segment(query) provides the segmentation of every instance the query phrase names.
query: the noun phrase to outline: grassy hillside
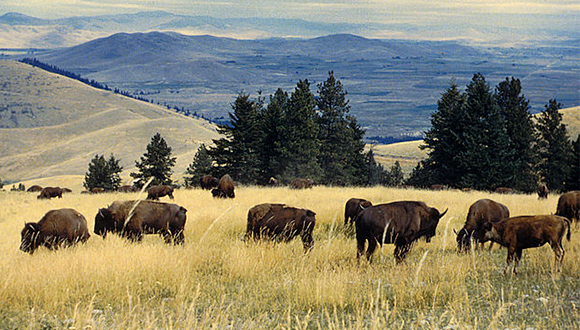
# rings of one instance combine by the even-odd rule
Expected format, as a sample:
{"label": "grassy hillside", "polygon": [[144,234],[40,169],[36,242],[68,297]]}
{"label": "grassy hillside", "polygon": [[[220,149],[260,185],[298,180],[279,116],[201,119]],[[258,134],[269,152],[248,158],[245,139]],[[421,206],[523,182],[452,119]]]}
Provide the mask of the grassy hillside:
{"label": "grassy hillside", "polygon": [[[186,244],[179,247],[167,246],[157,235],[148,235],[141,244],[132,244],[111,234],[105,241],[92,233],[95,213],[113,201],[135,199],[137,194],[82,195],[75,192],[49,201],[36,200],[36,194],[0,191],[0,275],[0,328],[19,329],[294,329],[576,329],[580,327],[578,311],[580,284],[580,233],[577,226],[572,227],[572,241],[563,241],[566,253],[561,274],[552,274],[553,252],[548,246],[524,251],[517,276],[503,276],[507,249],[497,248],[458,255],[453,230],[461,228],[470,204],[481,198],[491,198],[508,206],[512,215],[554,213],[558,196],[539,201],[535,195],[501,195],[478,192],[440,191],[436,192],[408,189],[315,187],[306,191],[283,188],[239,187],[234,200],[215,200],[207,190],[177,190],[174,202],[187,208]],[[407,199],[422,200],[441,211],[448,208],[431,243],[416,242],[403,265],[395,265],[392,244],[376,252],[375,263],[357,262],[355,238],[343,228],[344,202],[355,195],[377,203]],[[247,210],[261,202],[281,202],[315,211],[314,249],[305,256],[299,239],[286,244],[246,243],[240,240],[245,230]],[[86,216],[92,237],[83,246],[54,252],[41,248],[32,257],[18,250],[23,221],[38,221],[48,210],[71,206]]]}
{"label": "grassy hillside", "polygon": [[114,154],[128,173],[143,153],[152,136],[159,131],[178,158],[174,171],[178,173],[183,172],[192,159],[200,143],[208,143],[218,136],[213,125],[205,121],[183,116],[156,105],[138,101],[105,91],[95,89],[79,82],[19,63],[10,61],[0,61],[0,125],[5,128],[0,128],[0,178],[13,181],[64,175],[84,175],[90,160],[96,154]]}

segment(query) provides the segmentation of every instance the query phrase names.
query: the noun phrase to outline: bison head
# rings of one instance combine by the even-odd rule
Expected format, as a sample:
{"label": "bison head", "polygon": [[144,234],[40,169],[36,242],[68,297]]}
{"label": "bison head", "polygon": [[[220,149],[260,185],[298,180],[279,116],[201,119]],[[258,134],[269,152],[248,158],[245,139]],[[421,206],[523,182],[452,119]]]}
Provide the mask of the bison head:
{"label": "bison head", "polygon": [[26,223],[21,233],[21,241],[20,250],[26,253],[32,254],[39,244],[38,240],[40,233],[40,229],[37,223]]}
{"label": "bison head", "polygon": [[468,251],[471,247],[471,234],[464,228],[462,228],[459,232],[455,232],[457,236],[456,237],[458,252]]}
{"label": "bison head", "polygon": [[492,222],[487,222],[482,226],[484,239],[487,240],[496,241],[500,239],[500,236],[497,231],[494,227]]}
{"label": "bison head", "polygon": [[436,230],[439,220],[447,213],[448,209],[446,209],[443,213],[439,213],[438,209],[432,208],[431,208],[429,217],[424,225],[423,222],[420,226],[424,228],[423,232],[425,232],[420,236],[424,236],[427,243],[428,243],[432,240],[430,239],[436,235]]}
{"label": "bison head", "polygon": [[112,214],[110,210],[106,208],[100,209],[95,217],[95,225],[94,230],[95,234],[100,235],[105,239],[107,232],[111,231],[115,231],[116,227],[115,225],[115,221]]}

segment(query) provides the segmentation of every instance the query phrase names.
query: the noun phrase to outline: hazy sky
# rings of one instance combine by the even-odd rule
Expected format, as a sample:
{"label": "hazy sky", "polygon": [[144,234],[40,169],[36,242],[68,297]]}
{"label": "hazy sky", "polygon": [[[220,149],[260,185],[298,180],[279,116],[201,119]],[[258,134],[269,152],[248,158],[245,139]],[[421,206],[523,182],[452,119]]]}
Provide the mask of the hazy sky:
{"label": "hazy sky", "polygon": [[177,14],[198,15],[208,15],[222,18],[239,17],[257,17],[300,18],[309,20],[327,22],[380,23],[442,24],[453,23],[462,23],[472,20],[487,24],[508,24],[506,17],[513,19],[512,24],[539,24],[548,26],[560,22],[567,25],[576,24],[580,29],[580,1],[556,0],[534,0],[512,1],[486,0],[322,0],[315,1],[297,0],[167,0],[160,1],[146,0],[0,0],[0,13],[13,11],[43,18],[57,18],[73,16],[88,16],[104,14],[132,13],[140,11],[163,10]]}

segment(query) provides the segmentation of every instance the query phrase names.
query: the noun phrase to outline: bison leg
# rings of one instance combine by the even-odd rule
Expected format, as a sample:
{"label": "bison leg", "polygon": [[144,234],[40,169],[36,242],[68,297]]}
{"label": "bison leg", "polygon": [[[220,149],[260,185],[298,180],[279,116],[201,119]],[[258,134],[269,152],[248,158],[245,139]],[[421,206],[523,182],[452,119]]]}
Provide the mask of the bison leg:
{"label": "bison leg", "polygon": [[402,262],[403,262],[407,255],[410,250],[411,245],[409,244],[404,244],[402,245],[396,245],[394,253],[395,259],[398,264]]}
{"label": "bison leg", "polygon": [[515,249],[509,248],[508,249],[508,253],[506,261],[506,266],[504,270],[504,275],[507,275],[507,272],[511,263],[513,259],[513,257],[515,253]]}
{"label": "bison leg", "polygon": [[514,262],[514,266],[513,271],[514,275],[517,275],[517,267],[521,258],[522,254],[522,250],[521,249],[517,249],[519,250],[516,250],[515,258]]}
{"label": "bison leg", "polygon": [[372,263],[372,257],[374,252],[376,248],[378,243],[376,239],[372,238],[368,240],[368,246],[366,254],[366,257],[369,262]]}
{"label": "bison leg", "polygon": [[357,261],[363,255],[365,247],[365,239],[363,238],[357,237]]}
{"label": "bison leg", "polygon": [[176,228],[172,228],[171,231],[174,245],[183,245],[185,240],[184,235],[183,229]]}
{"label": "bison leg", "polygon": [[555,242],[551,243],[552,250],[554,251],[555,257],[555,270],[560,273],[562,265],[565,252],[562,245],[560,240],[560,242]]}
{"label": "bison leg", "polygon": [[312,234],[310,233],[303,233],[301,238],[302,238],[303,245],[305,252],[306,253],[310,251],[312,249],[313,245],[313,241]]}

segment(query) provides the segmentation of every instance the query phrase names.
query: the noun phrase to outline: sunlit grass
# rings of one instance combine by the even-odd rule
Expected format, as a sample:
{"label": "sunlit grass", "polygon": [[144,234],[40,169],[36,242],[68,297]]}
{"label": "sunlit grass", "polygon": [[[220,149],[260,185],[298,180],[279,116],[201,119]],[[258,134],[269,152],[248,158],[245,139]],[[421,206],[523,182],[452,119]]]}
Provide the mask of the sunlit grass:
{"label": "sunlit grass", "polygon": [[[461,228],[470,204],[481,198],[489,197],[508,206],[512,215],[554,213],[558,195],[539,201],[535,195],[500,195],[481,192],[429,191],[382,188],[341,188],[317,187],[307,190],[276,188],[239,187],[233,200],[215,200],[207,190],[177,190],[174,202],[187,208],[186,245],[177,247],[164,244],[159,236],[148,235],[141,244],[133,244],[113,235],[104,240],[93,234],[86,244],[54,252],[41,248],[32,257],[18,250],[23,221],[37,221],[50,209],[73,207],[87,217],[91,233],[98,208],[108,206],[112,201],[134,199],[136,194],[82,195],[78,193],[64,195],[62,199],[39,201],[33,193],[0,192],[0,254],[0,328],[85,328],[114,329],[265,328],[292,329],[296,328],[363,329],[406,328],[432,329],[579,328],[580,280],[578,229],[573,226],[572,241],[563,243],[566,250],[562,273],[552,274],[553,254],[548,246],[524,251],[519,276],[503,276],[506,250],[498,248],[458,256],[453,229]],[[351,197],[359,197],[378,203],[400,200],[421,200],[441,211],[449,209],[431,243],[417,242],[402,265],[395,265],[392,244],[377,250],[373,265],[356,260],[356,244],[352,230],[344,230],[344,203]],[[317,213],[314,250],[305,255],[300,240],[284,244],[242,241],[248,208],[262,202],[276,202],[310,209]]]}

